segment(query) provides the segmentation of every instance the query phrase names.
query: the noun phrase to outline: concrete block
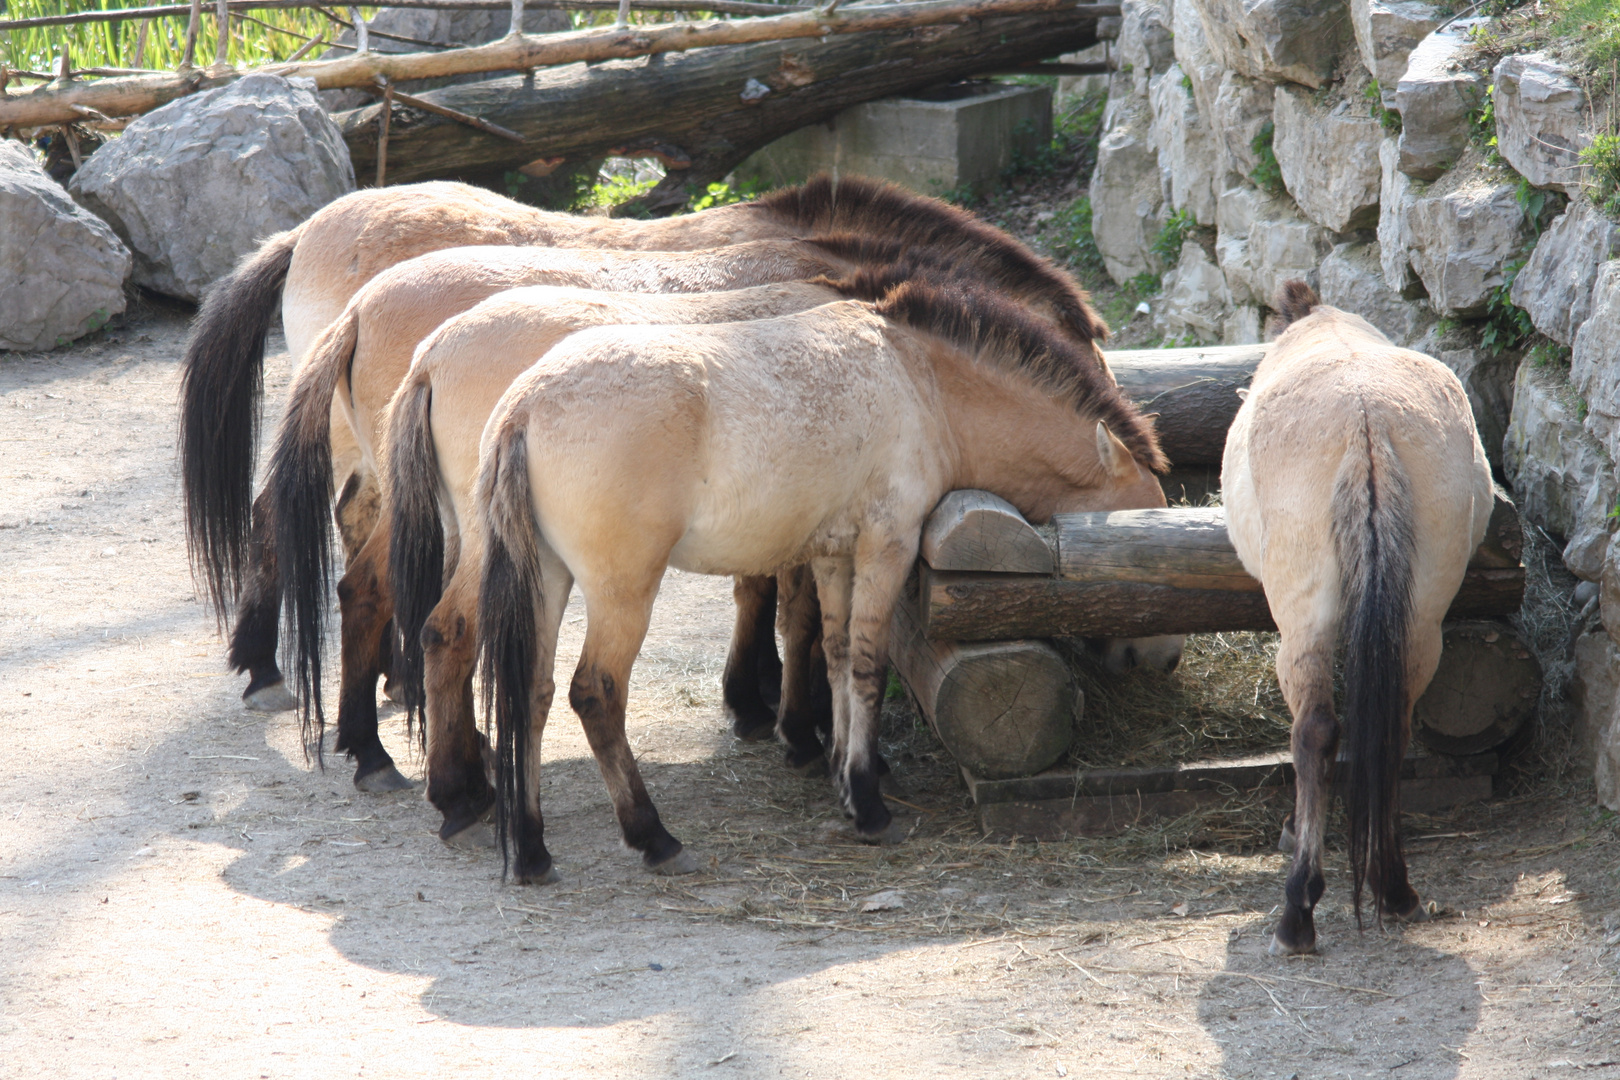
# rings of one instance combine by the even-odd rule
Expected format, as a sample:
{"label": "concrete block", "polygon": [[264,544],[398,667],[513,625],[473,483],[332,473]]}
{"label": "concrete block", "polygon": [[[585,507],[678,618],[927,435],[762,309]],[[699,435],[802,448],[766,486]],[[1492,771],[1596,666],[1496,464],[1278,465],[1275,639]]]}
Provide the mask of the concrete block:
{"label": "concrete block", "polygon": [[1049,88],[984,82],[960,84],[859,105],[838,114],[832,120],[795,131],[755,153],[736,169],[739,177],[775,186],[797,183],[820,171],[857,174],[891,180],[924,194],[939,195],[956,188],[992,184],[1013,162],[1015,155],[1029,156],[1048,144],[1052,136],[1052,93]]}

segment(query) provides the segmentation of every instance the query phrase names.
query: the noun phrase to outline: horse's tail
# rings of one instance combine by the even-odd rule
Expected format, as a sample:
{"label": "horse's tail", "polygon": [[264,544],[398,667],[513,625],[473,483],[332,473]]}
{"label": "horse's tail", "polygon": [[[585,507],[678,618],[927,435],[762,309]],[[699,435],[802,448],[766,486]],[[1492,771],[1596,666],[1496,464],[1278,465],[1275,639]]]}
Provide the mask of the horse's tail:
{"label": "horse's tail", "polygon": [[180,448],[189,556],[221,621],[235,597],[251,528],[251,485],[255,461],[266,342],[301,230],[295,229],[272,237],[208,292],[193,323],[184,354],[180,414]]}
{"label": "horse's tail", "polygon": [[1380,921],[1385,913],[1385,884],[1405,866],[1399,836],[1399,771],[1402,763],[1405,718],[1409,688],[1408,657],[1412,600],[1414,539],[1411,495],[1405,474],[1388,439],[1365,420],[1335,479],[1333,535],[1341,573],[1345,688],[1343,729],[1347,772],[1343,786],[1348,824],[1350,860],[1358,924],[1363,883],[1373,891],[1375,911]]}
{"label": "horse's tail", "polygon": [[386,462],[390,527],[389,581],[394,603],[394,622],[401,642],[394,659],[394,675],[404,688],[408,724],[422,715],[425,699],[422,629],[443,591],[445,537],[440,512],[441,480],[431,426],[432,385],[427,372],[417,367],[398,391],[390,408]]}
{"label": "horse's tail", "polygon": [[352,305],[318,337],[291,388],[287,410],[276,436],[267,483],[275,526],[275,544],[281,580],[286,645],[290,655],[306,738],[312,714],[316,722],[317,754],[324,723],[321,701],[322,651],[327,607],[333,569],[331,508],[333,488],[330,418],[336,387],[350,368],[358,336],[358,312]]}
{"label": "horse's tail", "polygon": [[479,604],[480,660],[486,717],[493,715],[497,734],[497,821],[504,866],[509,862],[509,841],[517,799],[526,795],[531,780],[527,774],[531,697],[535,674],[537,635],[536,612],[543,599],[539,571],[539,537],[528,470],[526,424],[518,407],[497,418],[496,436],[480,469],[477,498],[485,545]]}

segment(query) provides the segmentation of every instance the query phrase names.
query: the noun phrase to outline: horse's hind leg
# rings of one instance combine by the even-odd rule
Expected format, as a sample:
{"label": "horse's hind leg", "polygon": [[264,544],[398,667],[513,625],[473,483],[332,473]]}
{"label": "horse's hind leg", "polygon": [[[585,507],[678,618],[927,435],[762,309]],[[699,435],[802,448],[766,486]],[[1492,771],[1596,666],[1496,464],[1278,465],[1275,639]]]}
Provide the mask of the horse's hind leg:
{"label": "horse's hind leg", "polygon": [[1281,686],[1293,716],[1291,740],[1295,769],[1295,806],[1291,817],[1294,827],[1293,859],[1285,886],[1285,905],[1270,948],[1274,954],[1310,953],[1315,949],[1314,909],[1325,889],[1322,859],[1327,812],[1332,795],[1333,764],[1337,754],[1339,726],[1332,704],[1332,661],[1334,640],[1331,633],[1291,633],[1284,631],[1276,665]]}
{"label": "horse's hind leg", "polygon": [[[489,780],[486,766],[487,740],[478,729],[473,707],[473,676],[476,663],[477,629],[477,595],[480,570],[475,558],[462,557],[443,596],[425,622],[422,629],[425,723],[427,734],[427,799],[444,816],[439,838],[452,846],[493,846],[493,836],[482,821],[495,802],[496,794]],[[549,684],[549,670],[540,676]],[[545,697],[549,708],[550,690]]]}
{"label": "horse's hind leg", "polygon": [[[1410,740],[1412,710],[1416,701],[1427,687],[1438,665],[1443,645],[1442,629],[1439,621],[1416,621],[1408,637],[1407,688],[1399,757],[1404,759]],[[1426,921],[1429,916],[1419,896],[1410,883],[1406,864],[1397,833],[1396,855],[1382,866],[1369,867],[1368,887],[1376,890],[1382,901],[1381,910],[1391,914],[1402,923]]]}
{"label": "horse's hind leg", "polygon": [[593,582],[589,589],[582,580],[587,603],[587,631],[581,658],[570,687],[569,702],[579,716],[613,802],[626,844],[641,852],[644,864],[658,874],[689,874],[697,868],[695,860],[664,827],[647,792],[625,733],[626,692],[632,666],[646,633],[662,570],[660,566],[637,578]]}
{"label": "horse's hind leg", "polygon": [[767,702],[761,688],[761,671],[766,656],[775,657],[773,617],[779,591],[775,577],[736,577],[734,584],[734,598],[737,610],[734,632],[723,676],[723,702],[732,719],[733,733],[744,740],[755,741],[769,738],[776,725],[776,716]]}
{"label": "horse's hind leg", "polygon": [[379,527],[356,553],[338,586],[341,618],[341,687],[335,750],[346,753],[356,761],[355,786],[363,791],[378,793],[406,789],[411,786],[382,745],[378,731],[376,685],[388,655],[393,609],[386,579],[386,566],[389,538],[387,527]]}
{"label": "horse's hind leg", "polygon": [[[353,564],[382,521],[381,496],[375,477],[356,469],[347,473],[333,511],[345,555],[345,566]],[[392,650],[393,634],[391,629],[384,634],[378,662],[384,681],[384,694],[391,700],[397,700],[392,677]],[[348,431],[346,423],[340,428],[334,419],[334,446],[337,453],[337,433]],[[337,470],[340,475],[349,467],[345,460],[338,460]],[[357,462],[359,450],[353,449],[349,456]]]}
{"label": "horse's hind leg", "polygon": [[[826,682],[825,658],[820,649],[821,612],[810,567],[801,566],[779,573],[777,591],[777,624],[783,638],[784,654],[782,687],[776,730],[779,739],[786,745],[786,765],[792,770],[807,775],[825,772],[827,767],[822,732],[830,736],[831,700],[825,691],[817,695],[816,681]],[[818,712],[817,705],[826,706],[825,718]]]}
{"label": "horse's hind leg", "polygon": [[252,531],[247,556],[247,576],[237,607],[237,616],[230,640],[228,660],[235,672],[248,672],[250,681],[242,696],[248,708],[262,712],[288,711],[297,707],[297,700],[286,687],[283,675],[276,661],[280,604],[280,579],[273,538],[274,528],[268,491],[261,491],[252,508]]}

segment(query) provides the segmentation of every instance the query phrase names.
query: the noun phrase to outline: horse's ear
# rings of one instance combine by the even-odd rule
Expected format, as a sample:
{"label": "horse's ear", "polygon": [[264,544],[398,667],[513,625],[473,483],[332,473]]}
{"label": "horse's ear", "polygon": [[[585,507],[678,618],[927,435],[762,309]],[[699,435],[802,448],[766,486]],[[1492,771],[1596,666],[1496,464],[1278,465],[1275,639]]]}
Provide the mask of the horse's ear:
{"label": "horse's ear", "polygon": [[1250,388],[1244,387],[1235,389],[1236,395],[1242,400],[1246,401],[1251,393]]}
{"label": "horse's ear", "polygon": [[1136,471],[1136,462],[1128,447],[1111,432],[1105,422],[1097,421],[1096,434],[1099,463],[1106,473],[1115,478],[1123,479],[1134,475]]}

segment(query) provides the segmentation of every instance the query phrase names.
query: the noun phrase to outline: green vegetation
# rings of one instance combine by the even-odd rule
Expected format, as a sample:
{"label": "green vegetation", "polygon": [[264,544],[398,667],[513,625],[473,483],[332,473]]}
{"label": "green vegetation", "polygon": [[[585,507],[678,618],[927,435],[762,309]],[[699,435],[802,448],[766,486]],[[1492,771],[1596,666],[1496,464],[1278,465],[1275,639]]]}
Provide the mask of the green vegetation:
{"label": "green vegetation", "polygon": [[758,182],[751,180],[734,183],[730,177],[726,180],[708,184],[701,194],[692,185],[688,187],[689,200],[687,209],[692,212],[752,200],[764,193],[764,189]]}
{"label": "green vegetation", "polygon": [[1528,313],[1512,303],[1510,296],[1512,285],[1525,260],[1521,258],[1506,264],[1503,269],[1503,283],[1493,290],[1487,302],[1486,315],[1481,331],[1480,345],[1489,355],[1496,356],[1510,349],[1519,348],[1537,333]]}
{"label": "green vegetation", "polygon": [[1184,241],[1189,238],[1199,229],[1199,225],[1189,210],[1181,210],[1170,215],[1152,245],[1152,251],[1167,265],[1175,265],[1179,260]]}
{"label": "green vegetation", "polygon": [[1092,226],[1092,209],[1089,197],[1081,196],[1056,213],[1046,232],[1045,239],[1047,248],[1054,257],[1087,278],[1105,273],[1104,262],[1096,244]]}
{"label": "green vegetation", "polygon": [[[575,208],[582,209],[618,206],[644,195],[657,185],[658,179],[652,178],[639,182],[631,175],[617,175],[599,180],[584,191]],[[722,184],[715,186],[726,187]]]}
{"label": "green vegetation", "polygon": [[1611,216],[1620,216],[1620,135],[1611,132],[1595,136],[1591,145],[1581,151],[1579,161],[1590,169],[1587,179],[1590,194],[1594,203]]}
{"label": "green vegetation", "polygon": [[1259,162],[1248,178],[1263,190],[1273,195],[1280,195],[1284,189],[1282,175],[1273,149],[1274,133],[1274,125],[1271,120],[1267,120],[1251,142],[1251,150],[1259,157]]}
{"label": "green vegetation", "polygon": [[1369,84],[1364,95],[1369,102],[1369,115],[1378,122],[1385,132],[1392,135],[1399,135],[1402,130],[1402,120],[1400,114],[1383,106],[1380,85],[1375,78]]}
{"label": "green vegetation", "polygon": [[[49,72],[65,46],[75,69],[95,67],[173,69],[178,65],[184,49],[188,16],[182,15],[144,21],[134,20],[32,28],[0,33],[0,61],[16,69]],[[264,10],[232,16],[230,63],[245,66],[284,61],[310,38],[324,34],[329,42],[343,30],[318,10]],[[151,0],[9,0],[5,17],[13,19],[33,18],[91,10],[114,10],[147,6]],[[217,50],[218,24],[207,4],[200,26],[196,57],[200,66],[211,63]],[[144,47],[139,47],[141,26],[149,26]],[[370,19],[377,9],[362,8],[363,15]]]}
{"label": "green vegetation", "polygon": [[1558,369],[1568,373],[1572,352],[1571,348],[1538,334],[1539,339],[1525,351],[1525,359],[1537,367]]}
{"label": "green vegetation", "polygon": [[1482,150],[1489,165],[1500,165],[1503,160],[1498,153],[1494,109],[1494,85],[1487,88],[1479,106],[1469,113],[1471,136],[1472,142]]}

